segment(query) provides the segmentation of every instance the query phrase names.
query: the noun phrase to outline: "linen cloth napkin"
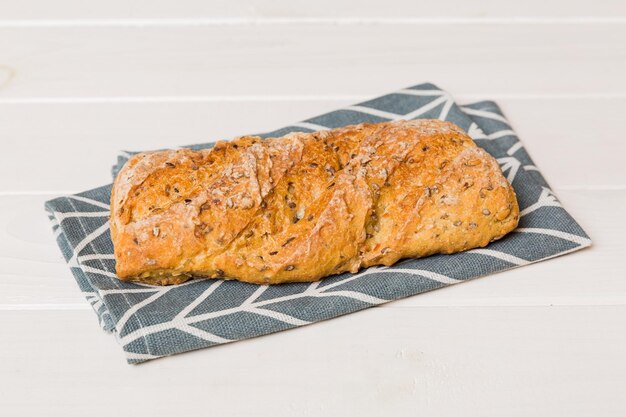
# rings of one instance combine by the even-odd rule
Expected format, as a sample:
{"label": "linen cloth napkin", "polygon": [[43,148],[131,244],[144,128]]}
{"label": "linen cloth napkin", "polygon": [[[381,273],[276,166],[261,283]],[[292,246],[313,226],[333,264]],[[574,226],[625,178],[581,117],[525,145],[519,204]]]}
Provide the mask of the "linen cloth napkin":
{"label": "linen cloth napkin", "polygon": [[[315,131],[363,122],[378,122],[398,119],[437,118],[453,122],[469,133],[476,143],[497,159],[505,175],[514,186],[520,207],[520,225],[514,232],[486,247],[455,254],[404,260],[391,267],[372,267],[355,274],[345,273],[313,283],[299,283],[268,286],[221,280],[193,280],[177,286],[159,287],[119,281],[115,274],[115,263],[108,222],[111,185],[48,201],[46,207],[59,246],[80,288],[98,316],[102,329],[114,333],[131,364],[183,352],[263,335],[332,318],[379,304],[572,252],[592,244],[587,235],[563,207],[530,157],[496,103],[487,100],[459,107],[448,93],[431,84],[421,84],[306,120],[260,136],[273,137],[296,131]],[[123,152],[113,170],[114,175],[127,160],[131,153]],[[196,149],[212,147],[212,143],[189,146]]]}

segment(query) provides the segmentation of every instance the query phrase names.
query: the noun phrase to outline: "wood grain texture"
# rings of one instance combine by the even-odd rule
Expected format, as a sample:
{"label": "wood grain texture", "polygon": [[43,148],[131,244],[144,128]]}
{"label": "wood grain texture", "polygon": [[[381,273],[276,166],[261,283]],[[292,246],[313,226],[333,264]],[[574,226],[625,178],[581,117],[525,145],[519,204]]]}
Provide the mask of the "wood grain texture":
{"label": "wood grain texture", "polygon": [[129,2],[124,0],[113,0],[91,4],[78,0],[60,0],[53,3],[30,0],[15,2],[8,0],[0,0],[0,7],[3,11],[0,21],[11,21],[19,19],[97,19],[146,19],[155,18],[180,19],[261,18],[289,18],[293,19],[314,17],[339,18],[345,17],[400,18],[415,17],[420,18],[463,17],[475,19],[489,17],[508,17],[512,18],[527,17],[613,17],[626,15],[626,8],[623,2],[608,0],[601,0],[591,3],[585,0],[570,0],[565,8],[560,2],[547,2],[539,0],[530,0],[523,2],[507,2],[488,0],[475,0],[471,2],[460,0],[445,0],[436,2],[425,0],[390,0],[382,4],[374,0],[349,1],[319,0],[314,2],[302,0],[242,0],[211,2],[200,0],[180,0],[175,3],[165,0],[141,0]]}
{"label": "wood grain texture", "polygon": [[180,355],[132,367],[126,365],[113,338],[101,333],[90,311],[0,312],[4,343],[0,344],[0,391],[8,394],[0,405],[4,416],[110,416],[113,408],[132,415],[167,416],[206,416],[207,408],[224,416],[346,416],[414,415],[417,409],[429,415],[524,416],[596,415],[606,417],[622,417],[624,410],[623,387],[626,383],[625,334],[614,330],[626,326],[626,306],[595,307],[452,307],[374,308],[337,319],[265,337]]}
{"label": "wood grain texture", "polygon": [[626,94],[626,79],[620,75],[626,72],[623,43],[626,34],[626,24],[592,24],[517,25],[495,24],[473,25],[443,24],[396,25],[392,23],[367,25],[297,24],[170,27],[148,27],[8,28],[0,29],[0,49],[2,53],[1,102],[66,97],[177,97],[275,95],[376,95],[427,80],[435,81],[457,95],[478,94],[493,98],[505,94]]}

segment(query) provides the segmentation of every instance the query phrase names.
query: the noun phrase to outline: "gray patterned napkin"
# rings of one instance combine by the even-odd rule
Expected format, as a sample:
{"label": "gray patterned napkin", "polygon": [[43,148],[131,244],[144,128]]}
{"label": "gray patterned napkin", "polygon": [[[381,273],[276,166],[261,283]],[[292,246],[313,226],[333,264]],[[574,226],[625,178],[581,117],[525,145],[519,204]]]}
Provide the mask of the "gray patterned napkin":
{"label": "gray patterned napkin", "polygon": [[[328,319],[390,301],[568,253],[590,245],[590,240],[582,229],[561,205],[496,104],[490,100],[459,107],[449,94],[430,84],[422,84],[309,119],[261,136],[272,137],[295,131],[315,131],[363,122],[378,122],[398,119],[437,118],[454,122],[469,133],[476,142],[498,160],[505,175],[515,188],[521,211],[520,225],[514,232],[484,248],[454,254],[404,260],[391,267],[373,267],[355,274],[345,273],[316,282],[263,286],[225,280],[195,280],[176,286],[158,287],[118,281],[115,275],[115,264],[108,222],[111,185],[48,201],[46,207],[58,243],[83,293],[96,312],[102,328],[115,334],[131,364],[178,353],[267,334]],[[113,170],[115,175],[131,154],[124,152]],[[211,143],[191,146],[196,149],[211,147]]]}

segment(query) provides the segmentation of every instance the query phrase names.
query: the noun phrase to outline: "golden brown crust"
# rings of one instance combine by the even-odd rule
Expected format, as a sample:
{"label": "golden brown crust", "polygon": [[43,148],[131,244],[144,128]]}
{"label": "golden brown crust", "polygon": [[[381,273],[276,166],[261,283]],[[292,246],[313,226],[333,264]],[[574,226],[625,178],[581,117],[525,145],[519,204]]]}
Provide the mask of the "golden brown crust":
{"label": "golden brown crust", "polygon": [[437,253],[452,253],[482,246],[505,235],[517,226],[519,211],[514,191],[502,174],[497,162],[479,147],[456,125],[436,120],[417,120],[355,125],[317,133],[293,133],[280,138],[242,137],[230,142],[218,142],[213,149],[200,151],[180,150],[138,154],[128,161],[115,180],[111,199],[111,230],[119,279],[165,285],[183,282],[193,277],[229,278],[261,284],[317,280],[326,276],[379,264],[390,265],[403,258],[428,256]]}

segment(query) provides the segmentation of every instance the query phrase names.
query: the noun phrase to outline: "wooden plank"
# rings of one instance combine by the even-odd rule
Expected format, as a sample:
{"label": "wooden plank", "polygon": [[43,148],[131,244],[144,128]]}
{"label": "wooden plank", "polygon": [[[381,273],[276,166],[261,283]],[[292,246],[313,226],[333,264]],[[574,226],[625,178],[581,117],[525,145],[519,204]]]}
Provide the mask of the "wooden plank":
{"label": "wooden plank", "polygon": [[[306,100],[295,103],[283,100],[267,102],[157,103],[95,104],[66,104],[6,105],[0,106],[0,137],[10,139],[5,146],[5,151],[11,155],[29,155],[29,163],[25,164],[22,158],[8,158],[5,165],[0,167],[0,192],[25,191],[51,192],[68,191],[80,191],[111,182],[110,168],[116,161],[119,150],[143,150],[173,147],[196,143],[209,142],[238,135],[269,131],[351,103],[347,101],[331,101]],[[41,175],[52,171],[55,175]]]}
{"label": "wooden plank", "polygon": [[0,344],[0,390],[3,394],[0,413],[9,416],[35,415],[58,416],[110,416],[112,407],[132,415],[169,416],[174,415],[203,416],[207,413],[223,416],[276,416],[351,415],[370,416],[457,415],[505,416],[553,415],[622,417],[626,404],[622,389],[626,383],[625,336],[626,306],[598,307],[470,307],[377,308],[295,330],[133,366],[126,365],[113,337],[103,334],[88,311],[0,312],[4,343]]}
{"label": "wooden plank", "polygon": [[[469,306],[492,305],[496,306],[605,305],[626,305],[626,282],[623,278],[623,268],[615,261],[626,249],[623,237],[626,233],[626,224],[617,221],[626,202],[626,190],[562,190],[557,192],[564,204],[591,235],[595,245],[578,253],[494,275],[390,304],[394,308],[413,306]],[[0,309],[85,309],[89,306],[82,298],[57,248],[42,208],[44,200],[51,196],[2,196],[0,200],[0,286]]]}
{"label": "wooden plank", "polygon": [[522,3],[496,2],[485,0],[477,0],[470,3],[460,0],[429,1],[391,0],[382,5],[378,2],[370,0],[337,2],[332,0],[320,0],[313,2],[298,0],[240,0],[224,2],[208,2],[200,0],[179,0],[175,4],[166,0],[142,0],[136,1],[112,0],[89,5],[79,0],[60,0],[53,3],[30,0],[16,2],[8,0],[0,0],[0,7],[3,11],[0,21],[9,21],[29,19],[152,19],[156,18],[181,19],[258,18],[256,19],[279,18],[301,19],[306,18],[342,18],[349,17],[392,18],[400,19],[417,18],[464,17],[474,19],[486,18],[529,17],[548,17],[552,18],[575,17],[613,17],[626,15],[626,8],[622,2],[603,0],[592,2],[581,0],[570,0],[566,6],[557,2],[545,2],[538,0],[530,0]]}
{"label": "wooden plank", "polygon": [[[0,165],[0,193],[21,193],[78,192],[111,182],[110,167],[115,161],[119,150],[144,150],[179,146],[271,130],[356,102],[348,99],[327,100],[305,100],[235,101],[199,103],[142,103],[6,104],[0,106],[0,135],[6,157]],[[626,105],[626,99],[506,99],[498,100],[538,165],[553,186],[559,188],[626,187],[626,172],[623,168],[622,155],[626,154],[626,142],[614,133],[621,128],[623,109]],[[590,149],[610,149],[610,152],[590,151]],[[584,155],[586,169],[579,169]]]}
{"label": "wooden plank", "polygon": [[1,28],[0,33],[2,102],[28,101],[64,98],[92,98],[159,97],[172,98],[222,96],[374,95],[429,79],[460,95],[477,95],[587,94],[626,95],[626,61],[621,53],[626,32],[626,25],[597,23],[540,25],[530,24],[511,25],[494,23],[479,25],[442,24],[377,24],[287,23],[264,25],[245,25],[101,27]]}

